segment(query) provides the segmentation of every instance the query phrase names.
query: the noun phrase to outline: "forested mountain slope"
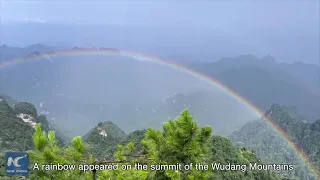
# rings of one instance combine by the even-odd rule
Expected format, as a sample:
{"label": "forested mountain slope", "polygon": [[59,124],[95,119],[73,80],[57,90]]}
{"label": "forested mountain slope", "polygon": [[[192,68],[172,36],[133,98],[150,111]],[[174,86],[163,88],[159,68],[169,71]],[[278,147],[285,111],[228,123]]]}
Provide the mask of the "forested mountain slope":
{"label": "forested mountain slope", "polygon": [[[112,122],[101,122],[84,137],[84,143],[81,137],[76,137],[65,147],[55,141],[55,133],[51,131],[45,134],[42,133],[46,126],[43,120],[44,126],[36,125],[30,122],[25,122],[25,117],[18,118],[15,113],[29,113],[27,117],[38,114],[32,104],[26,103],[19,103],[16,109],[10,107],[6,101],[2,99],[0,108],[1,116],[1,125],[6,125],[1,132],[1,145],[6,144],[5,148],[1,148],[2,152],[11,151],[24,151],[29,150],[31,163],[36,162],[40,165],[54,162],[76,164],[85,163],[92,163],[94,159],[98,160],[111,159],[115,162],[129,158],[128,153],[133,155],[130,162],[144,162],[148,164],[174,164],[178,163],[183,164],[194,163],[208,164],[211,169],[211,163],[236,163],[245,164],[259,162],[259,158],[249,151],[235,147],[225,138],[218,136],[212,136],[212,130],[210,126],[200,127],[187,110],[182,112],[180,116],[163,124],[163,129],[157,130],[150,128],[146,130],[137,130],[127,135]],[[261,171],[248,171],[244,174],[241,170],[235,171],[206,170],[198,171],[149,171],[116,171],[97,171],[98,179],[115,178],[144,179],[148,176],[152,179],[184,179],[188,176],[200,179],[262,179],[268,180],[281,179],[277,174]],[[80,173],[77,171],[43,171],[31,171],[29,178],[34,179],[48,178],[54,176],[55,178],[72,179],[92,179],[92,172]],[[1,177],[5,178],[2,168],[1,173]],[[36,118],[34,122],[39,123]],[[122,143],[122,147],[117,145]],[[109,157],[114,153],[114,157]]]}
{"label": "forested mountain slope", "polygon": [[116,125],[112,122],[107,121],[105,122],[101,122],[84,136],[83,139],[90,147],[90,152],[97,158],[109,158],[113,157],[113,153],[115,152],[116,148],[119,143],[120,142],[126,138],[127,134]]}
{"label": "forested mountain slope", "polygon": [[[151,179],[168,180],[172,179],[176,180],[183,179],[210,179],[214,180],[223,179],[253,179],[273,180],[282,179],[277,174],[266,171],[248,170],[241,171],[241,169],[233,171],[212,170],[211,164],[218,164],[233,163],[240,164],[259,163],[257,156],[244,148],[240,149],[232,145],[230,141],[223,137],[211,135],[212,131],[210,126],[199,127],[187,110],[184,110],[178,118],[164,122],[162,130],[157,130],[150,128],[144,131],[136,131],[126,137],[122,143],[132,142],[126,145],[120,145],[116,148],[113,161],[108,160],[107,162],[115,163],[119,162],[129,164],[141,163],[149,166],[148,170],[104,171],[97,171],[97,175],[98,179],[118,178],[135,179]],[[84,161],[91,162],[92,158],[87,159],[90,154],[90,150],[86,153],[86,148],[80,137],[75,137],[71,143],[68,152],[60,148],[61,155],[55,154],[56,162],[72,162],[76,164]],[[33,178],[40,177],[49,177],[54,174],[55,177],[74,179],[79,178],[83,179],[92,178],[93,173],[89,171],[79,174],[76,170],[69,174],[65,171],[53,171],[49,174],[37,171],[31,175]],[[169,164],[174,165],[178,164],[185,165],[190,163],[197,164],[208,164],[208,170],[192,170],[186,171],[178,168],[176,171],[168,170],[151,170],[151,165],[162,164]],[[109,126],[110,133],[107,132],[101,133],[99,138],[107,138],[111,133],[120,135],[113,123],[108,122],[97,126],[94,130],[101,132],[102,128]],[[44,157],[48,156],[37,146],[38,150],[30,152],[32,158],[41,164],[47,163]],[[63,154],[67,155],[70,151],[77,153],[81,160],[71,159],[65,159]],[[41,129],[38,125],[36,133],[40,135]],[[48,145],[44,144],[48,149],[53,148]],[[50,144],[50,139],[47,143]],[[137,145],[137,150],[134,145]],[[138,150],[139,148],[143,151]]]}
{"label": "forested mountain slope", "polygon": [[[9,97],[5,96],[6,97],[17,103],[12,106],[10,106],[8,102],[4,99],[0,99],[0,123],[1,127],[0,134],[0,164],[3,165],[4,161],[4,152],[11,151],[26,151],[34,148],[34,143],[33,145],[32,137],[36,123],[41,123],[44,131],[47,132],[52,130],[45,116],[38,116],[37,112],[33,105],[29,103],[25,102],[17,102]],[[63,140],[57,135],[57,141],[59,145],[63,145]],[[1,176],[3,176],[4,170],[1,166],[0,171]]]}
{"label": "forested mountain slope", "polygon": [[[304,179],[315,179],[307,170],[307,168],[301,160],[297,158],[297,154],[277,132],[264,121],[259,120],[248,123],[238,130],[233,133],[230,137],[232,141],[240,146],[244,146],[256,152],[263,162],[268,163],[283,163],[296,164],[295,171],[286,171],[280,172],[291,178]],[[270,119],[280,126],[294,141],[309,157],[320,170],[320,163],[319,165],[320,155],[319,151],[320,149],[320,135],[319,131],[315,131],[316,127],[317,121],[311,124],[309,124],[301,120],[294,107],[286,107],[274,104],[267,113]]]}

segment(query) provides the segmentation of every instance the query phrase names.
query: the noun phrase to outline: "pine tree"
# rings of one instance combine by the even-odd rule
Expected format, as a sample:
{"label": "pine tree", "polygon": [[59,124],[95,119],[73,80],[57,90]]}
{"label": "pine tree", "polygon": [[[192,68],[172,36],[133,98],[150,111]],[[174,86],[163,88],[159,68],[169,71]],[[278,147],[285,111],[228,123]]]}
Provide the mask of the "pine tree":
{"label": "pine tree", "polygon": [[118,145],[117,151],[116,151],[114,155],[115,159],[114,163],[110,163],[110,165],[118,165],[118,170],[104,171],[99,171],[98,176],[98,180],[146,180],[148,176],[149,170],[139,170],[135,169],[135,165],[142,162],[138,160],[140,159],[138,158],[129,156],[133,153],[133,152],[135,148],[133,142],[129,142],[126,146]]}
{"label": "pine tree", "polygon": [[[149,128],[146,133],[145,138],[142,142],[146,149],[147,155],[148,155],[149,165],[172,165],[181,164],[181,170],[169,170],[151,171],[148,178],[165,180],[168,179],[178,180],[191,179],[208,179],[211,175],[210,171],[197,171],[194,166],[197,162],[202,164],[207,163],[206,160],[209,155],[210,139],[212,131],[211,127],[208,126],[200,128],[190,114],[188,110],[184,110],[181,114],[181,116],[167,122],[163,124],[163,131],[156,130]],[[190,170],[186,170],[183,166],[192,164],[194,167]]]}
{"label": "pine tree", "polygon": [[[194,166],[197,163],[206,163],[206,159],[209,155],[210,140],[212,129],[208,127],[199,128],[187,109],[181,113],[181,116],[173,120],[166,122],[163,126],[163,131],[160,131],[149,128],[146,132],[145,137],[142,142],[145,149],[145,156],[147,159],[128,158],[134,150],[134,145],[131,141],[126,147],[119,145],[118,150],[115,154],[116,162],[127,162],[125,163],[119,163],[119,170],[121,165],[128,164],[132,166],[132,169],[128,170],[108,171],[101,171],[99,174],[99,179],[104,180],[104,179],[129,180],[141,180],[146,179],[163,180],[208,179],[211,174],[211,171],[197,171]],[[181,163],[181,169],[173,170],[151,170],[151,165],[176,165]],[[147,170],[135,170],[133,166],[138,163],[147,165]],[[190,170],[185,170],[183,165],[190,165],[191,163],[194,167]]]}
{"label": "pine tree", "polygon": [[[89,170],[89,172],[78,171],[78,164],[88,164],[93,163],[93,159],[86,156],[87,149],[83,143],[81,137],[75,137],[69,146],[65,148],[60,148],[57,144],[55,133],[53,131],[49,131],[48,134],[44,131],[42,131],[41,124],[37,124],[34,132],[33,139],[35,149],[28,152],[30,156],[31,161],[30,165],[31,173],[29,178],[37,180],[41,179],[45,180],[50,179],[67,179],[72,180],[91,179],[92,174]],[[51,165],[51,164],[55,165],[59,164],[66,165],[75,165],[75,170],[44,170],[42,165]]]}
{"label": "pine tree", "polygon": [[[281,179],[268,172],[238,173],[228,172],[225,175],[211,170],[211,166],[208,170],[196,170],[195,166],[197,163],[210,165],[213,162],[224,162],[230,161],[236,163],[240,163],[257,162],[258,160],[254,154],[244,149],[239,150],[232,146],[231,142],[227,141],[222,138],[213,138],[211,127],[207,126],[203,127],[199,127],[196,122],[190,114],[188,110],[184,110],[179,117],[164,123],[162,130],[156,130],[151,128],[147,129],[144,139],[141,142],[143,146],[143,152],[138,156],[134,155],[135,149],[134,143],[131,142],[124,146],[118,145],[117,150],[114,154],[114,160],[108,160],[101,162],[96,162],[92,156],[88,156],[87,146],[82,141],[81,137],[75,137],[67,148],[61,148],[57,145],[55,133],[51,131],[47,133],[43,131],[40,124],[37,123],[33,137],[33,141],[35,149],[29,152],[31,161],[31,170],[30,179],[44,180],[59,179],[82,180],[92,179],[105,180],[186,180],[234,178],[232,179],[246,179],[250,180],[259,179],[268,180]],[[42,170],[42,165],[53,164],[59,164],[75,164],[75,170],[67,171],[51,170],[53,171]],[[80,164],[92,165],[96,165],[104,168],[109,165],[118,167],[117,170],[111,170],[83,171],[78,169]],[[157,170],[151,169],[157,165],[182,165],[177,169],[163,169]],[[148,168],[136,170],[137,163],[147,167]],[[192,168],[187,170],[185,167],[189,167],[192,163]],[[232,151],[228,155],[224,151]],[[229,159],[223,156],[230,156]],[[125,171],[122,167],[126,167]]]}

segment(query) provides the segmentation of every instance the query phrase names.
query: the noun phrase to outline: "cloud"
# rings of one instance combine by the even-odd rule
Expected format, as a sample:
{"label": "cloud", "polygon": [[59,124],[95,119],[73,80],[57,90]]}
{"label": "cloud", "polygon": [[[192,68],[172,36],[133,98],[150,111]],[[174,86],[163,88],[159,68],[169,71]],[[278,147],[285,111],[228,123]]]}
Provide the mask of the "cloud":
{"label": "cloud", "polygon": [[39,18],[33,18],[25,17],[23,20],[23,22],[27,22],[40,23],[47,23],[47,21]]}

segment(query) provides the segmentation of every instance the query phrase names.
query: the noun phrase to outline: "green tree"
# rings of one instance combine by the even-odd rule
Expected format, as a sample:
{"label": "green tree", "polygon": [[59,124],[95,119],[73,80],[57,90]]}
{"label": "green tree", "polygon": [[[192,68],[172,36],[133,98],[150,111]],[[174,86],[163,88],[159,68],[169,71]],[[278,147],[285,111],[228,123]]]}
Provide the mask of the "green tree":
{"label": "green tree", "polygon": [[155,130],[151,128],[148,129],[142,142],[145,147],[149,162],[149,164],[153,164],[155,165],[160,164],[164,165],[168,164],[170,165],[181,164],[182,168],[183,169],[174,171],[170,170],[166,170],[152,171],[149,175],[150,178],[163,180],[170,179],[208,179],[210,175],[210,171],[198,171],[193,168],[188,171],[184,169],[184,165],[191,164],[195,165],[197,163],[206,163],[206,160],[209,154],[210,143],[210,139],[212,131],[211,127],[208,126],[200,128],[190,114],[188,110],[183,110],[180,116],[163,124],[163,131]]}
{"label": "green tree", "polygon": [[34,118],[37,117],[37,111],[33,104],[26,102],[20,102],[14,105],[14,110],[16,114],[27,114],[33,116]]}
{"label": "green tree", "polygon": [[[135,158],[130,158],[130,156],[135,150],[133,141],[125,146],[119,145],[115,156],[116,162],[125,162],[133,167],[135,163],[139,162],[148,166],[148,170],[140,170],[138,171],[133,168],[131,170],[123,171],[102,171],[100,174],[99,179],[115,179],[119,180],[126,179],[132,180],[145,179],[173,180],[196,179],[207,179],[211,176],[211,171],[198,171],[194,168],[191,170],[185,170],[184,165],[188,164],[205,163],[208,156],[209,156],[210,140],[212,129],[208,127],[199,128],[187,109],[181,113],[181,116],[173,120],[170,120],[163,125],[163,131],[155,130],[151,128],[146,130],[145,137],[142,141],[145,150],[144,154],[146,158],[139,159]],[[151,170],[151,165],[175,165],[177,164],[181,164],[181,169],[173,170]]]}
{"label": "green tree", "polygon": [[[67,179],[74,180],[91,179],[92,174],[90,172],[86,172],[78,170],[78,164],[89,164],[93,163],[93,158],[88,158],[87,153],[86,155],[87,150],[85,146],[82,141],[81,137],[75,137],[69,146],[65,148],[60,148],[57,144],[55,133],[52,131],[47,132],[42,131],[41,124],[37,124],[35,130],[33,137],[33,142],[36,149],[29,151],[29,153],[31,160],[31,167],[32,172],[29,178],[37,180],[41,179],[45,180],[50,179]],[[56,170],[48,170],[42,169],[42,165],[49,165],[52,164],[75,165],[75,170],[62,171]]]}
{"label": "green tree", "polygon": [[[221,163],[225,163],[246,164],[250,162],[257,162],[260,160],[251,152],[244,148],[240,149],[233,146],[230,141],[225,138],[216,136],[211,136],[212,130],[210,127],[199,127],[196,122],[190,114],[188,110],[184,110],[179,117],[164,123],[162,131],[150,128],[145,131],[141,131],[134,133],[130,139],[134,141],[124,145],[119,144],[114,155],[114,160],[109,160],[97,162],[90,154],[88,150],[88,145],[84,144],[81,137],[75,137],[68,146],[63,148],[59,147],[54,131],[47,132],[42,129],[41,124],[37,124],[32,138],[34,148],[29,153],[31,162],[30,165],[31,172],[28,179],[43,180],[59,179],[82,180],[92,179],[105,180],[173,180],[217,179],[276,180],[280,179],[279,177],[270,172],[219,172],[211,170],[196,170],[194,165],[198,163],[205,164],[210,164],[214,162]],[[111,170],[85,171],[77,169],[82,165],[96,165],[100,168],[109,165],[117,166],[118,170]],[[47,165],[75,165],[74,170],[47,170]],[[151,165],[175,165],[180,164],[182,169],[170,169],[152,170]],[[136,170],[134,165],[138,163],[148,167],[144,170]],[[193,164],[192,170],[186,170],[183,166]],[[136,150],[135,145],[138,146],[139,151]],[[125,171],[122,166],[128,167]],[[141,139],[141,144],[137,143]]]}
{"label": "green tree", "polygon": [[[140,134],[136,132],[134,140],[139,141],[135,138],[142,139],[143,148],[142,157],[139,159],[129,156],[136,153],[135,146],[136,142],[131,142],[125,146],[119,145],[116,153],[114,154],[115,158],[114,164],[119,162],[119,165],[127,164],[134,168],[134,163],[146,164],[149,170],[136,170],[132,169],[125,171],[103,171],[99,172],[99,179],[136,180],[140,179],[151,180],[178,180],[201,179],[210,179],[215,180],[221,179],[272,180],[280,180],[281,178],[274,173],[261,171],[244,172],[238,171],[212,171],[208,170],[204,171],[193,169],[188,171],[183,168],[185,164],[194,164],[198,163],[205,164],[218,163],[225,164],[229,163],[234,164],[246,164],[258,162],[260,161],[253,152],[249,151],[244,148],[240,149],[232,145],[231,141],[223,137],[217,136],[211,136],[212,131],[210,127],[199,127],[190,114],[188,110],[181,112],[181,116],[167,122],[163,126],[163,131],[157,130],[150,128],[145,132],[144,138],[139,138]],[[151,170],[151,165],[174,165],[181,164],[182,170]]]}
{"label": "green tree", "polygon": [[[135,143],[131,142],[126,145],[127,146],[119,145],[118,146],[117,150],[114,155],[115,159],[114,163],[110,163],[110,165],[118,165],[118,170],[106,171],[99,171],[98,175],[98,180],[140,180],[147,179],[149,172],[149,170],[136,170],[134,166],[136,165],[134,164],[141,163],[138,158],[137,158],[130,156],[134,151],[135,149],[134,144]],[[122,166],[126,167],[126,170],[122,170]]]}

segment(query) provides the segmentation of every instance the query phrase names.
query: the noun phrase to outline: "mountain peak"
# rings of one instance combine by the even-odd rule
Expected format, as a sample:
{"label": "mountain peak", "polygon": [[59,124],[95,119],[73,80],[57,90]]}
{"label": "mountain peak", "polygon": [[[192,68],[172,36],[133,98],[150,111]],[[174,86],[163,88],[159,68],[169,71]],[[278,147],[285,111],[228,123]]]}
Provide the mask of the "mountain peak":
{"label": "mountain peak", "polygon": [[108,133],[107,132],[110,127],[112,127],[116,126],[115,124],[109,121],[105,121],[107,122],[102,122],[98,123],[97,127],[96,128],[96,129],[101,136],[106,137],[107,137]]}
{"label": "mountain peak", "polygon": [[27,55],[27,57],[38,56],[42,54],[38,51],[33,51],[33,52]]}
{"label": "mountain peak", "polygon": [[83,137],[85,143],[86,142],[93,150],[93,154],[100,158],[104,155],[97,149],[104,149],[104,150],[107,154],[111,154],[107,152],[110,152],[114,150],[112,147],[114,147],[127,137],[126,133],[115,124],[114,123],[109,121],[104,121],[106,122],[99,122],[97,126],[96,126]]}
{"label": "mountain peak", "polygon": [[74,50],[83,49],[78,47],[74,46],[76,47],[71,48]]}
{"label": "mountain peak", "polygon": [[277,63],[274,57],[269,54],[267,56],[262,58],[261,60],[268,63],[272,64],[276,64]]}
{"label": "mountain peak", "polygon": [[0,46],[0,48],[8,48],[9,46],[5,44],[4,44]]}
{"label": "mountain peak", "polygon": [[119,139],[124,139],[122,138],[126,136],[126,133],[115,124],[113,122],[109,121],[104,121],[106,122],[99,122],[97,126],[92,129],[87,135],[84,136],[87,138],[95,134],[100,136],[101,137],[109,137]]}
{"label": "mountain peak", "polygon": [[26,47],[27,48],[45,48],[45,45],[38,43],[34,44],[33,44]]}

